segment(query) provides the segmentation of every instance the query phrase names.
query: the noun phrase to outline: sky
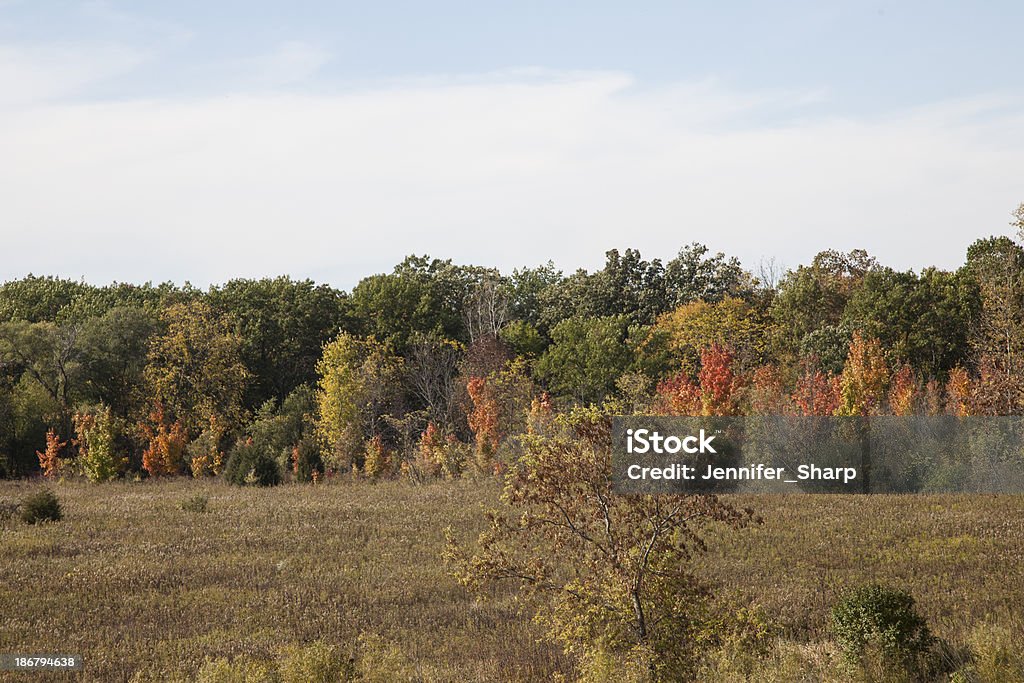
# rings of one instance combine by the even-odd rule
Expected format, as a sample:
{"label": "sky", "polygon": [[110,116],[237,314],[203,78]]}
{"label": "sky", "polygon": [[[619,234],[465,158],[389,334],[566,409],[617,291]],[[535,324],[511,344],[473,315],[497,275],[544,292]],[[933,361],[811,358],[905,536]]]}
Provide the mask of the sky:
{"label": "sky", "polygon": [[1024,2],[879,2],[409,2],[111,1],[0,0],[0,281],[34,272],[104,282],[187,281],[202,286],[235,278],[286,274],[350,288],[363,276],[386,271],[413,252],[506,270],[552,261],[565,271],[601,267],[606,249],[638,248],[646,258],[668,259],[694,240],[738,258],[752,270],[765,261],[793,268],[822,250],[863,248],[893,268],[957,267],[975,238],[1010,233],[1010,213],[1024,198],[1024,45],[1019,38]]}

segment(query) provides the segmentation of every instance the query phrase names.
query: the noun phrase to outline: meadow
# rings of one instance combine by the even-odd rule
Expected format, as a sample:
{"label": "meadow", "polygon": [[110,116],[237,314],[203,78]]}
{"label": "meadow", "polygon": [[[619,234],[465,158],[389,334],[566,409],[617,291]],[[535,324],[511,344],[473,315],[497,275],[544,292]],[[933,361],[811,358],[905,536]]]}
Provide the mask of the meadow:
{"label": "meadow", "polygon": [[[432,483],[347,481],[268,488],[232,487],[221,482],[178,479],[171,481],[54,484],[65,513],[63,521],[30,526],[13,517],[0,520],[0,652],[58,652],[84,655],[84,674],[3,674],[0,680],[188,680],[211,658],[272,659],[288,648],[321,640],[377,662],[381,678],[432,681],[549,681],[560,673],[572,677],[573,665],[519,607],[513,591],[496,591],[488,601],[477,601],[448,576],[439,557],[447,525],[469,543],[483,527],[482,509],[497,505],[498,483],[490,479]],[[724,601],[754,608],[772,623],[773,637],[805,649],[828,640],[829,610],[845,587],[876,581],[910,590],[936,635],[952,643],[968,642],[983,624],[1017,624],[1024,609],[1024,496],[781,496],[736,499],[755,508],[765,518],[762,526],[710,536],[708,553],[698,560],[699,573],[718,584]],[[0,482],[0,502],[13,502],[41,485],[27,481]]]}

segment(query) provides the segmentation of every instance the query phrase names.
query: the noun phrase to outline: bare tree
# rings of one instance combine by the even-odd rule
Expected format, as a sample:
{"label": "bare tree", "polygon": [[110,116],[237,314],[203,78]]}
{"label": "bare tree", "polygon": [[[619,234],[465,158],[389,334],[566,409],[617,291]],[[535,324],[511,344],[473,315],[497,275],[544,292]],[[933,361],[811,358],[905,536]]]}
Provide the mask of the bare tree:
{"label": "bare tree", "polygon": [[495,276],[490,276],[484,278],[465,299],[463,308],[466,326],[471,342],[479,338],[489,336],[497,337],[501,329],[508,320],[509,303],[505,283]]}

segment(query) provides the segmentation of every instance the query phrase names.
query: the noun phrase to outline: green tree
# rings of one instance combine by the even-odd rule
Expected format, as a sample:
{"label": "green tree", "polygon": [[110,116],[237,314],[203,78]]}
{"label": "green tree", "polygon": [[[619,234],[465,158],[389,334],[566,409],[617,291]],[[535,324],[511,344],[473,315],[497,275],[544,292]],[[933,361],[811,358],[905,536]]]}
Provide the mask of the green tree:
{"label": "green tree", "polygon": [[317,364],[324,344],[334,338],[341,329],[348,329],[353,325],[348,313],[348,299],[344,293],[325,285],[317,285],[309,280],[296,281],[286,277],[259,280],[237,279],[210,290],[208,300],[215,313],[235,321],[237,332],[241,339],[240,355],[252,379],[246,393],[245,407],[254,410],[270,399],[281,401],[300,385],[315,382]]}
{"label": "green tree", "polygon": [[633,353],[626,344],[629,322],[627,316],[606,316],[594,318],[574,317],[558,323],[551,331],[553,343],[536,363],[535,371],[555,393],[573,398],[579,403],[597,403],[615,389],[615,382],[627,369],[633,360]]}
{"label": "green tree", "polygon": [[798,358],[801,344],[807,335],[827,325],[838,325],[848,302],[867,274],[878,268],[877,261],[862,250],[855,250],[845,254],[831,250],[818,253],[809,266],[801,266],[785,275],[780,283],[778,293],[770,307],[777,355],[787,362],[795,362]]}
{"label": "green tree", "polygon": [[949,370],[969,360],[969,332],[976,327],[981,302],[977,285],[964,274],[927,269],[919,276],[911,271],[898,272],[888,268],[879,268],[865,274],[862,283],[851,296],[843,315],[843,321],[848,327],[861,330],[867,335],[878,338],[889,353],[890,365],[908,363],[932,376],[944,377]]}

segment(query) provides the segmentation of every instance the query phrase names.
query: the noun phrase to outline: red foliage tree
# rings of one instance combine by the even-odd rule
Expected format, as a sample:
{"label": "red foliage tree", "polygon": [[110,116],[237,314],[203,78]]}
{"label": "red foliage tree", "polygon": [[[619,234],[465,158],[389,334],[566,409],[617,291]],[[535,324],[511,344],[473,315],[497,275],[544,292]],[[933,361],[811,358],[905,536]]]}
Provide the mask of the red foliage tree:
{"label": "red foliage tree", "polygon": [[477,457],[480,464],[485,464],[494,456],[500,440],[499,421],[499,406],[493,391],[487,380],[481,377],[471,377],[467,384],[467,391],[473,403],[473,409],[467,417],[469,427],[474,433]]}
{"label": "red foliage tree", "polygon": [[834,415],[839,407],[840,393],[840,378],[833,376],[827,375],[815,369],[811,363],[805,363],[803,372],[798,378],[791,397],[797,414],[807,416],[827,416]]}

